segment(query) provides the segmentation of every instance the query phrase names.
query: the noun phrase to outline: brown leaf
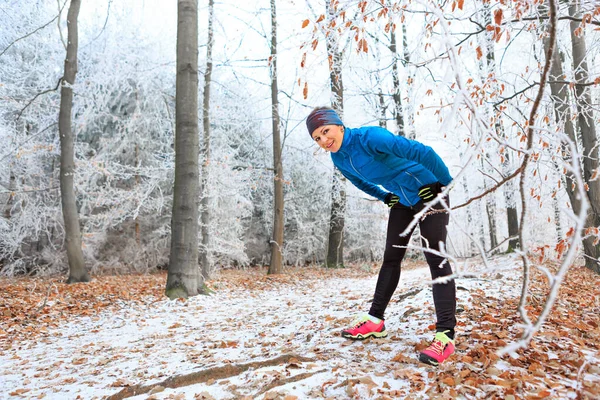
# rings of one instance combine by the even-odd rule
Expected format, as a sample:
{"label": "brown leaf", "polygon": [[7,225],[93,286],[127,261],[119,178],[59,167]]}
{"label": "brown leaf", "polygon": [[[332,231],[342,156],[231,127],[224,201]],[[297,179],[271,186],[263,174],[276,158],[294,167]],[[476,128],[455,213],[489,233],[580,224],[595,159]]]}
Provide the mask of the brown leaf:
{"label": "brown leaf", "polygon": [[307,18],[306,20],[304,20],[302,24],[302,28],[304,28],[308,26],[310,22]]}
{"label": "brown leaf", "polygon": [[483,55],[483,53],[481,47],[477,47],[476,50],[477,58],[479,61]]}
{"label": "brown leaf", "polygon": [[496,25],[501,25],[503,17],[503,10],[500,8],[499,8],[494,11],[494,21]]}

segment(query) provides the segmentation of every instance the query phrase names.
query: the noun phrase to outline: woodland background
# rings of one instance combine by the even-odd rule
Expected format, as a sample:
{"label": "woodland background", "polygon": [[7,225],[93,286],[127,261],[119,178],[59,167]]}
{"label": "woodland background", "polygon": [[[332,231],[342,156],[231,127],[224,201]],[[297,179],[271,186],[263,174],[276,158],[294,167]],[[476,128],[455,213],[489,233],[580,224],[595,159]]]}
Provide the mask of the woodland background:
{"label": "woodland background", "polygon": [[[157,0],[57,1],[5,1],[0,5],[0,269],[0,380],[7,396],[47,398],[125,396],[144,386],[153,398],[395,398],[597,398],[600,361],[598,346],[600,189],[597,134],[600,74],[600,5],[595,1],[488,0],[482,2],[410,0],[403,1],[281,0],[241,2],[178,0],[178,7]],[[353,312],[366,309],[382,254],[388,208],[345,183],[333,169],[329,156],[311,142],[303,122],[313,106],[333,105],[349,127],[374,124],[433,146],[452,172],[449,238],[444,254],[453,265],[458,285],[459,319],[457,353],[438,370],[423,368],[413,357],[430,341],[433,318],[428,271],[422,262],[417,234],[404,264],[402,283],[390,306],[386,324],[393,333],[388,339],[357,344],[338,337]],[[147,274],[168,268],[167,284],[176,275],[192,276],[190,296],[206,289],[214,294],[173,302],[164,298],[165,273]],[[184,242],[175,233],[184,210],[198,212],[184,223],[199,229],[191,241],[192,252],[172,251]],[[66,284],[60,276],[69,271],[71,281],[76,264],[84,283]],[[176,183],[183,161],[188,161],[185,185]],[[173,377],[183,384],[168,390],[160,386]],[[176,206],[181,198],[199,207]],[[316,268],[307,263],[351,269]],[[73,164],[61,174],[68,157]]]}
{"label": "woodland background", "polygon": [[[451,193],[453,210],[447,252],[455,258],[513,250],[559,259],[569,247],[580,251],[588,268],[598,270],[598,149],[597,145],[600,7],[593,1],[547,3],[535,0],[466,2],[312,1],[277,1],[278,125],[281,130],[285,238],[282,245],[283,264],[325,263],[333,211],[343,196],[344,262],[381,259],[387,208],[347,184],[332,187],[333,168],[328,156],[311,144],[303,120],[313,106],[331,104],[343,114],[347,126],[377,124],[430,145],[444,157],[455,179]],[[83,2],[79,18],[78,70],[74,88],[72,128],[76,138],[74,183],[85,264],[92,273],[154,270],[168,265],[174,171],[176,7],[148,1]],[[206,183],[202,185],[202,211],[209,215],[198,244],[206,256],[205,270],[267,263],[271,252],[274,201],[272,123],[273,43],[268,2],[200,4],[199,60],[200,92],[210,60],[212,93],[205,111],[210,117],[210,153],[201,152],[200,164],[206,167]],[[0,142],[0,202],[4,208],[0,221],[0,268],[3,275],[64,273],[66,266],[64,225],[60,207],[58,114],[65,49],[67,3],[42,1],[7,1],[0,7]],[[210,42],[206,22],[212,8],[214,29]],[[209,42],[213,45],[211,59],[202,59]],[[556,5],[555,20],[549,17],[549,4]],[[548,54],[556,61],[544,71]],[[588,239],[580,246],[581,234]]]}

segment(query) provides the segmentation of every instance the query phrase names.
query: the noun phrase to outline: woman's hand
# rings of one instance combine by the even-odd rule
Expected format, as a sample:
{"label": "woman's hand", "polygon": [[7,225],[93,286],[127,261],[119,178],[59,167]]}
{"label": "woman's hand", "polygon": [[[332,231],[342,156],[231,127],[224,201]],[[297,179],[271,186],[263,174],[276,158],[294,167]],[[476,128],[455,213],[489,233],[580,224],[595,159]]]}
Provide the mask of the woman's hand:
{"label": "woman's hand", "polygon": [[436,182],[431,184],[422,186],[419,190],[418,195],[424,202],[427,202],[433,200],[437,195],[439,193],[442,191],[442,186],[440,182]]}
{"label": "woman's hand", "polygon": [[391,208],[398,203],[399,199],[399,197],[391,192],[387,194],[384,200],[384,203],[390,208]]}

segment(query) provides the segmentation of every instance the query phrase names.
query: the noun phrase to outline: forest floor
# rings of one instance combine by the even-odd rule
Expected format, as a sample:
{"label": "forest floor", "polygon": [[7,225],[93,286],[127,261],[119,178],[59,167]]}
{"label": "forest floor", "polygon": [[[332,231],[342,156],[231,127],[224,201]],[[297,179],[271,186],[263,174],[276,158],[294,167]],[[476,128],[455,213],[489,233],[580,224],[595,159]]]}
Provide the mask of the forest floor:
{"label": "forest floor", "polygon": [[[459,269],[473,274],[457,280],[458,318],[456,353],[437,369],[417,362],[418,353],[433,337],[434,314],[428,268],[420,262],[404,265],[401,282],[386,312],[387,338],[354,342],[341,338],[339,334],[356,313],[368,311],[378,272],[378,265],[359,265],[334,271],[321,268],[287,268],[281,276],[267,276],[264,267],[222,271],[208,283],[215,293],[182,301],[169,301],[163,294],[167,274],[110,276],[96,276],[91,283],[66,285],[61,278],[0,279],[0,398],[91,399],[120,399],[136,394],[135,399],[455,399],[487,399],[600,398],[600,277],[579,266],[571,267],[548,321],[526,350],[518,350],[518,357],[498,356],[496,351],[521,337],[520,318],[517,309],[521,287],[521,268],[517,257],[505,256],[491,259],[486,270],[477,260],[463,261]],[[532,319],[541,311],[549,287],[545,275],[533,272],[528,310]]]}

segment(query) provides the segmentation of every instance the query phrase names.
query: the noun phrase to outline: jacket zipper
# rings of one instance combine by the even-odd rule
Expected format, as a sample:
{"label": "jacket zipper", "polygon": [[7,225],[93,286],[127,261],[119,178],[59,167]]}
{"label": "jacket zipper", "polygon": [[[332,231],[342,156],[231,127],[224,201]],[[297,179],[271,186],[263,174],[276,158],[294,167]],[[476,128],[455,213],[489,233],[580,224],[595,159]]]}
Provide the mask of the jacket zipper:
{"label": "jacket zipper", "polygon": [[415,176],[409,172],[405,171],[405,173],[412,177],[422,186],[423,186],[423,183]]}

